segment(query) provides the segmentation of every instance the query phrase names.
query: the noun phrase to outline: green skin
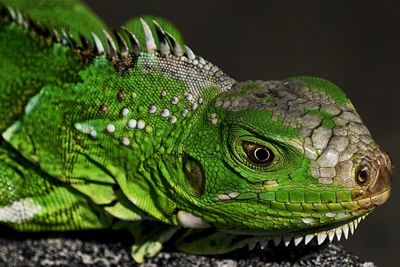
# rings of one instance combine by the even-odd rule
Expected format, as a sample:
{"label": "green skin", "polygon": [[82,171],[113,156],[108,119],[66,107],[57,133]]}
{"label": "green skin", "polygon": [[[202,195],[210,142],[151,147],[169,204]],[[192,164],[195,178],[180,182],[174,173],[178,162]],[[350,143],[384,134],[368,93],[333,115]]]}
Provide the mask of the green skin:
{"label": "green skin", "polygon": [[[387,200],[390,190],[391,162],[375,143],[348,99],[336,85],[319,78],[299,77],[280,82],[236,82],[199,57],[193,60],[170,54],[166,56],[160,51],[162,43],[156,38],[156,52],[150,49],[141,23],[137,18],[125,24],[138,38],[142,48],[140,55],[124,54],[121,47],[114,53],[111,45],[104,56],[91,51],[87,54],[82,46],[51,39],[31,26],[28,30],[4,8],[0,20],[0,134],[0,222],[22,231],[56,231],[113,228],[128,228],[136,238],[131,254],[138,263],[157,253],[167,241],[182,251],[201,254],[221,254],[273,237],[284,237],[288,240],[316,236],[319,242],[337,231],[345,233],[344,227],[354,227],[354,222]],[[42,1],[32,6],[29,1],[5,1],[0,2],[29,15],[37,23],[49,29],[64,29],[78,41],[78,31],[89,40],[91,31],[99,37],[106,26],[80,1]],[[175,37],[182,48],[182,37],[172,24],[160,18],[158,23]],[[267,150],[270,156],[267,162],[257,160],[256,156],[264,156]],[[152,17],[144,17],[150,26]],[[155,27],[151,26],[151,30],[156,37]],[[99,39],[105,45],[105,37]]]}

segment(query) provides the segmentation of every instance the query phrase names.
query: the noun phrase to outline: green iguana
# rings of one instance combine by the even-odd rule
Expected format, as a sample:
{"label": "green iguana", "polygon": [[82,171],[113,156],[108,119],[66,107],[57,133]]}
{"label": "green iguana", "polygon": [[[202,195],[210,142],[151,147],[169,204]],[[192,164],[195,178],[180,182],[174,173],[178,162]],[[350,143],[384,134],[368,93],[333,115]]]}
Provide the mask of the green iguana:
{"label": "green iguana", "polygon": [[4,1],[0,11],[0,222],[20,231],[59,231],[113,228],[127,228],[134,235],[133,258],[139,262],[157,253],[165,242],[184,252],[202,254],[220,254],[244,247],[264,246],[270,239],[276,244],[308,244],[314,237],[318,244],[353,233],[359,222],[377,206],[383,204],[389,197],[392,168],[389,156],[378,147],[344,92],[331,82],[316,77],[296,77],[281,81],[236,81],[185,46],[178,30],[170,23],[160,18],[153,22],[151,17],[131,20],[118,31],[111,32],[82,2],[73,0],[53,1]]}

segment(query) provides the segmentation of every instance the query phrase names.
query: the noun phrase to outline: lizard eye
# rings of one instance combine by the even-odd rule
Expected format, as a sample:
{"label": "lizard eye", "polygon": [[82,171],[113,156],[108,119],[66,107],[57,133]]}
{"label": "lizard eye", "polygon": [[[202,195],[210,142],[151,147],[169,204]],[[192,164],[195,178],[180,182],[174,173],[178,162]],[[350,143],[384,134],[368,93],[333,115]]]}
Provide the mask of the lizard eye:
{"label": "lizard eye", "polygon": [[243,148],[249,160],[254,164],[264,166],[264,167],[269,165],[274,159],[274,155],[272,151],[267,147],[254,143],[245,141],[244,143],[243,141]]}
{"label": "lizard eye", "polygon": [[364,185],[367,181],[369,177],[369,171],[367,166],[366,166],[359,168],[357,171],[357,175],[356,180],[359,185]]}

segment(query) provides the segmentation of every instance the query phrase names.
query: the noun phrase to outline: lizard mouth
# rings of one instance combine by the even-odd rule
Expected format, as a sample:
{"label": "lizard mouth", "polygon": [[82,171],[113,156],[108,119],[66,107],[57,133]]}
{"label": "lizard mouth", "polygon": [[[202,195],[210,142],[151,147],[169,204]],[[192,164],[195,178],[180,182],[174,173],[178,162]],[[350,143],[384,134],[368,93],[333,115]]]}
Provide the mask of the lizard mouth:
{"label": "lizard mouth", "polygon": [[264,248],[271,240],[276,246],[283,242],[285,246],[289,246],[292,242],[296,246],[300,244],[303,240],[305,245],[309,243],[315,238],[319,246],[321,244],[326,240],[330,242],[334,241],[336,236],[337,242],[341,240],[342,236],[347,240],[350,234],[354,234],[354,233],[358,226],[361,221],[365,219],[366,216],[370,214],[375,207],[380,205],[385,202],[386,202],[390,195],[391,189],[389,188],[383,192],[375,195],[369,198],[359,201],[360,208],[364,210],[370,210],[357,218],[320,227],[312,228],[308,229],[282,236],[278,236],[270,238],[258,238],[257,242],[259,243],[261,248]]}
{"label": "lizard mouth", "polygon": [[[277,246],[282,243],[286,246],[288,246],[293,243],[294,246],[298,246],[303,242],[305,246],[314,240],[319,246],[326,241],[332,242],[335,240],[340,241],[343,237],[346,239],[355,232],[360,222],[366,218],[374,209],[375,207],[380,205],[388,199],[390,195],[390,188],[383,192],[357,201],[359,205],[357,209],[352,211],[351,214],[356,217],[326,224],[316,225],[313,227],[296,230],[292,232],[282,232],[275,235],[266,236],[265,233],[255,232],[238,231],[223,229],[218,229],[220,231],[240,236],[244,236],[242,240],[248,247],[251,250],[257,246],[262,249],[266,248],[269,243],[272,243]],[[191,213],[182,210],[178,212],[177,218],[180,225],[187,228],[195,228],[200,229],[209,228],[212,226],[202,218]],[[304,218],[302,219],[305,224],[310,223],[311,218]],[[334,213],[327,213],[326,217],[333,217]],[[343,212],[340,217],[346,216]]]}
{"label": "lizard mouth", "polygon": [[381,205],[386,202],[389,197],[391,192],[390,187],[388,189],[380,193],[375,195],[368,198],[363,199],[358,202],[361,210],[360,211],[365,210],[357,218],[313,228],[303,230],[286,235],[278,236],[271,238],[264,239],[262,243],[268,242],[272,240],[275,245],[279,245],[282,241],[287,247],[292,241],[296,246],[302,242],[302,240],[306,246],[310,242],[315,238],[316,238],[318,245],[322,244],[327,238],[331,242],[336,238],[339,242],[343,235],[346,240],[349,236],[349,234],[353,234],[357,228],[360,222],[365,219],[366,216],[370,214],[375,207]]}
{"label": "lizard mouth", "polygon": [[385,202],[389,198],[391,190],[389,188],[383,192],[375,195],[369,198],[364,199],[359,202],[361,210],[364,210],[364,214],[354,219],[318,227],[306,229],[300,231],[272,237],[256,236],[249,240],[248,246],[251,251],[257,244],[262,249],[266,248],[269,243],[273,243],[276,247],[282,243],[287,247],[292,243],[296,246],[300,245],[303,241],[305,246],[314,239],[319,246],[327,240],[331,243],[335,240],[340,241],[343,237],[346,239],[355,232],[360,222],[366,218],[372,211],[375,207],[380,205]]}
{"label": "lizard mouth", "polygon": [[343,236],[347,240],[350,234],[353,235],[359,224],[370,213],[368,213],[355,219],[348,221],[344,223],[340,223],[339,226],[336,225],[328,229],[324,228],[315,229],[311,229],[307,232],[295,233],[289,234],[285,236],[278,236],[267,238],[259,236],[260,237],[254,237],[248,244],[249,249],[252,250],[255,246],[259,245],[260,248],[263,249],[271,242],[276,246],[282,243],[286,246],[288,246],[292,243],[296,246],[300,245],[303,241],[305,245],[310,243],[314,238],[319,245],[326,241],[333,242],[336,238],[339,242]]}

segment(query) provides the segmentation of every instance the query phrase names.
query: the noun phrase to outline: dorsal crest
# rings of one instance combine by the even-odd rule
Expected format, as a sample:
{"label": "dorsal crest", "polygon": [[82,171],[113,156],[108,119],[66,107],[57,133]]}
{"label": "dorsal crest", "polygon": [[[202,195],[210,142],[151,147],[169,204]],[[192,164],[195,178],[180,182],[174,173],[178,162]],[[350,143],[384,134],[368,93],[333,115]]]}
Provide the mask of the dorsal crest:
{"label": "dorsal crest", "polygon": [[[152,22],[157,36],[153,35],[151,28],[144,19],[140,19],[144,35],[145,45],[140,45],[139,38],[129,29],[125,27],[110,32],[103,30],[104,39],[92,32],[90,37],[80,34],[76,37],[64,29],[49,28],[38,23],[31,19],[29,15],[23,14],[19,11],[7,6],[5,7],[0,7],[0,20],[8,22],[13,22],[28,30],[32,34],[37,37],[41,38],[48,43],[57,43],[70,48],[79,54],[85,62],[99,56],[104,56],[109,58],[120,74],[126,74],[134,66],[136,58],[143,54],[153,55],[162,58],[174,58],[190,65],[194,68],[206,73],[215,80],[227,84],[221,87],[229,87],[233,81],[216,66],[197,55],[186,45],[181,45],[172,34],[166,31],[154,19]],[[159,40],[157,45],[156,38]]]}
{"label": "dorsal crest", "polygon": [[155,39],[149,26],[143,19],[140,19],[143,29],[146,43],[146,47],[142,48],[137,38],[134,33],[125,27],[121,27],[120,30],[110,33],[103,29],[104,36],[107,46],[105,46],[99,37],[94,33],[92,33],[92,40],[87,39],[84,35],[80,34],[78,39],[72,36],[69,32],[64,29],[51,29],[38,23],[31,19],[29,15],[23,14],[18,10],[13,9],[12,7],[7,6],[5,7],[0,7],[0,19],[4,21],[14,22],[41,37],[46,39],[49,38],[53,41],[72,48],[84,51],[90,50],[91,54],[96,56],[101,55],[106,55],[110,57],[123,57],[129,54],[139,55],[142,51],[151,54],[158,53],[162,55],[167,55],[171,53],[177,56],[185,56],[191,60],[195,59],[195,55],[190,48],[186,46],[182,48],[173,35],[167,32],[153,19],[153,23],[159,40],[159,46],[156,45]]}

